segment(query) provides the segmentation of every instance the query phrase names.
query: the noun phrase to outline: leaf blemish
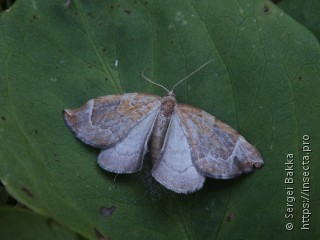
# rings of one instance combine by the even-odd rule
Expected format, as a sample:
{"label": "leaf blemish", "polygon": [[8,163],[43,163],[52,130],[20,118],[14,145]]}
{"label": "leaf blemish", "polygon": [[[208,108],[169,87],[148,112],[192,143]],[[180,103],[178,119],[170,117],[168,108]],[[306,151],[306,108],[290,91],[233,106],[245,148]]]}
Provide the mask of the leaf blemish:
{"label": "leaf blemish", "polygon": [[175,20],[176,22],[180,22],[181,25],[186,25],[187,23],[187,21],[181,11],[177,11],[175,16]]}
{"label": "leaf blemish", "polygon": [[31,20],[30,21],[30,22],[34,22],[37,18],[37,16],[35,15],[33,15]]}
{"label": "leaf blemish", "polygon": [[53,153],[54,161],[56,162],[60,162],[59,158],[58,160],[58,155],[55,153]]}
{"label": "leaf blemish", "polygon": [[127,9],[126,9],[123,11],[129,15],[131,14],[131,11]]}
{"label": "leaf blemish", "polygon": [[234,218],[234,213],[230,212],[232,213],[228,213],[227,218],[226,216],[226,221],[230,223]]}
{"label": "leaf blemish", "polygon": [[107,207],[103,206],[100,208],[100,212],[102,216],[107,217],[111,216],[115,212],[116,208],[115,206]]}
{"label": "leaf blemish", "polygon": [[184,17],[184,15],[180,12],[182,11],[178,11],[176,12],[175,21],[181,21]]}
{"label": "leaf blemish", "polygon": [[109,238],[103,235],[98,229],[94,228],[95,236],[96,234],[97,239],[102,240],[108,240]]}
{"label": "leaf blemish", "polygon": [[4,121],[6,121],[6,118],[3,116],[1,116],[1,119]]}
{"label": "leaf blemish", "polygon": [[31,198],[34,196],[32,192],[27,188],[26,187],[22,187],[21,190],[27,195]]}
{"label": "leaf blemish", "polygon": [[270,9],[269,7],[265,5],[263,8],[263,12],[266,13],[267,13],[271,10]]}

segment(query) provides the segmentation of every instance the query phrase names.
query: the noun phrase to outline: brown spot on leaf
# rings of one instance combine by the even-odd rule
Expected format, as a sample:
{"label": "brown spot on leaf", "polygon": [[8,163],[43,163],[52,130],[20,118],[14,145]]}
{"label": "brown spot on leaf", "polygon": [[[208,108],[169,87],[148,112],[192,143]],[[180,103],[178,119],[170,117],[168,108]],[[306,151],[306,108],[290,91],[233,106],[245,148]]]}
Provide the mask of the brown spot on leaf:
{"label": "brown spot on leaf", "polygon": [[107,207],[103,206],[100,208],[100,212],[102,216],[107,217],[111,216],[114,212],[115,212],[116,208],[115,206]]}
{"label": "brown spot on leaf", "polygon": [[230,214],[229,212],[226,218],[226,220],[229,224],[230,223],[233,221],[234,217],[234,213],[231,212]]}
{"label": "brown spot on leaf", "polygon": [[265,13],[269,13],[270,11],[270,10],[269,6],[266,6],[266,4],[263,8],[263,12]]}
{"label": "brown spot on leaf", "polygon": [[31,23],[35,21],[37,18],[37,16],[35,15],[33,15],[31,20],[30,21]]}
{"label": "brown spot on leaf", "polygon": [[33,194],[28,188],[24,187],[22,187],[21,190],[27,195],[31,198],[33,198],[34,195]]}
{"label": "brown spot on leaf", "polygon": [[97,239],[102,240],[110,240],[108,237],[103,235],[98,229],[94,228],[95,236],[96,234]]}

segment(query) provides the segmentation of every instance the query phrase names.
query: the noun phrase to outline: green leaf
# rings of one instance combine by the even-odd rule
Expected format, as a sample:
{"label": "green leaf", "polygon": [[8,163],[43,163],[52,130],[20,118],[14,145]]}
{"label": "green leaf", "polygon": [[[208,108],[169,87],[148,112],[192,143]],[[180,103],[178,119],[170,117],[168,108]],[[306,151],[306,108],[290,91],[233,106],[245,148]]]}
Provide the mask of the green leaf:
{"label": "green leaf", "polygon": [[21,209],[7,208],[0,208],[0,239],[3,240],[15,239],[16,240],[44,240],[42,239],[51,240],[71,240],[82,239],[74,233],[55,222],[53,219],[44,217],[28,210]]}
{"label": "green leaf", "polygon": [[282,1],[277,5],[293,18],[310,30],[310,31],[312,31],[319,41],[320,38],[319,18],[320,12],[320,2],[318,1],[305,1],[294,0],[290,1]]}
{"label": "green leaf", "polygon": [[[316,186],[319,182],[319,109],[320,50],[318,41],[311,33],[268,1],[181,1],[86,1],[74,0],[66,7],[63,1],[34,0],[16,2],[10,10],[0,14],[0,127],[0,178],[9,193],[36,212],[48,216],[90,239],[104,238],[117,239],[273,239],[318,239],[320,232],[316,225],[320,215],[319,203],[320,191]],[[150,175],[151,165],[147,156],[142,172],[129,175],[115,175],[102,170],[95,164],[99,150],[90,147],[75,138],[65,125],[62,116],[62,109],[79,107],[88,100],[103,95],[128,92],[145,92],[163,95],[164,91],[141,78],[141,72],[148,66],[147,76],[170,89],[179,80],[211,58],[214,62],[179,86],[175,91],[177,100],[202,109],[216,116],[237,130],[260,151],[265,162],[264,168],[249,175],[226,181],[208,179],[203,189],[194,194],[180,195],[164,189]],[[285,184],[287,158],[288,153],[294,153],[294,184]],[[294,200],[294,219],[286,219],[287,207],[287,187],[294,187]],[[309,208],[304,207],[301,195],[304,177],[309,178]],[[310,136],[308,142],[311,149],[309,164],[302,165],[304,135]],[[302,212],[310,210],[310,231],[302,231]],[[285,223],[294,223],[294,229],[287,232]]]}

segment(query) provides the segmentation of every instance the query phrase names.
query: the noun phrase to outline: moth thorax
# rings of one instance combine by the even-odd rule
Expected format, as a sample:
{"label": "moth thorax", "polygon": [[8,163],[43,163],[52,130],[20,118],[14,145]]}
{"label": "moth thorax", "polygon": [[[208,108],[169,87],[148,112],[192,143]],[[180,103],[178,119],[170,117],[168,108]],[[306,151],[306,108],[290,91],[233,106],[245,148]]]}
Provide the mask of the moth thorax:
{"label": "moth thorax", "polygon": [[161,107],[162,113],[166,116],[171,116],[174,110],[174,108],[176,104],[176,100],[174,96],[170,95],[163,97],[161,101]]}
{"label": "moth thorax", "polygon": [[166,133],[175,107],[176,103],[175,97],[171,95],[167,95],[161,99],[161,106],[160,111],[155,122],[155,124],[152,132],[151,143],[151,152],[152,160],[153,164],[160,158],[161,150],[163,146]]}

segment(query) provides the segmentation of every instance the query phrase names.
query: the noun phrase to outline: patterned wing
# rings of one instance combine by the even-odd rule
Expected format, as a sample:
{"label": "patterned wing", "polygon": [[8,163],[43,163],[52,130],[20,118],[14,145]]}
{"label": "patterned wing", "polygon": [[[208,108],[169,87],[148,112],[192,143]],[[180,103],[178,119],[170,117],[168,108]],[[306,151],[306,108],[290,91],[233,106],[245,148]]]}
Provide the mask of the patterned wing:
{"label": "patterned wing", "polygon": [[67,125],[79,139],[88,144],[98,148],[105,148],[109,145],[117,142],[126,135],[137,124],[149,115],[159,110],[160,102],[158,96],[136,93],[126,93],[128,94],[116,95],[110,95],[90,100],[81,107],[77,109],[64,109],[64,118]]}
{"label": "patterned wing", "polygon": [[142,168],[143,160],[145,154],[147,149],[148,140],[152,131],[158,112],[154,111],[133,127],[126,136],[121,139],[107,148],[102,150],[98,157],[98,164],[104,169],[112,172],[119,173],[130,173],[138,171]]}
{"label": "patterned wing", "polygon": [[77,109],[71,110],[67,108],[64,112],[64,118],[69,128],[73,131],[76,136],[84,142],[95,147],[102,148],[98,158],[98,164],[104,169],[112,172],[121,173],[131,173],[140,170],[142,165],[143,159],[147,149],[147,143],[160,107],[159,97],[151,95],[132,93],[107,96],[88,101],[85,105]]}
{"label": "patterned wing", "polygon": [[179,117],[175,111],[172,116],[167,132],[165,137],[164,144],[161,151],[161,156],[155,163],[152,170],[152,174],[155,179],[167,188],[174,191],[178,193],[190,193],[195,191],[199,189],[204,185],[205,177],[200,174],[193,165],[191,155],[190,148],[187,139],[184,134],[182,130],[182,125],[180,121]]}
{"label": "patterned wing", "polygon": [[263,166],[263,161],[257,149],[246,141],[242,136],[233,129],[216,118],[202,110],[189,106],[190,105],[179,104],[177,107],[177,111],[182,124],[182,128],[191,149],[192,161],[198,171],[209,177],[221,179],[226,179],[233,178],[243,173],[251,172],[255,168],[259,168]]}

